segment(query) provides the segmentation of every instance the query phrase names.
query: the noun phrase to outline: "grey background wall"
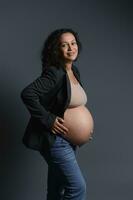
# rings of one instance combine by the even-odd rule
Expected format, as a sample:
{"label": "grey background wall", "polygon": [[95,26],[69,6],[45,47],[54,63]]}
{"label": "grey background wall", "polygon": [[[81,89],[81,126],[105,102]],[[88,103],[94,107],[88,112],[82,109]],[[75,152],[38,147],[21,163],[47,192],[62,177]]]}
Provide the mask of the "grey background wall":
{"label": "grey background wall", "polygon": [[133,97],[132,89],[133,83],[133,70],[131,62],[131,48],[130,43],[132,34],[132,29],[131,24],[132,20],[131,11],[131,4],[127,1],[117,1],[90,0],[82,1],[78,0],[68,1],[44,1],[39,0],[37,1],[6,1],[0,1],[0,146],[1,192],[1,200],[30,200],[40,200],[45,199],[46,193],[46,183],[47,165],[41,156],[38,152],[26,149],[21,142],[25,127],[29,118],[29,114],[20,99],[20,92],[25,86],[36,78],[41,72],[40,54],[43,42],[49,33],[55,29],[63,27],[68,27],[72,28],[78,32],[83,45],[83,50],[79,60],[75,63],[78,67],[80,71],[82,80],[85,86],[88,99],[87,106],[91,111],[95,121],[94,140],[82,147],[78,153],[77,158],[87,182],[87,200],[128,200],[132,199],[133,170],[133,159],[132,155],[133,149],[132,144],[133,138],[132,117],[133,105],[132,107]]}

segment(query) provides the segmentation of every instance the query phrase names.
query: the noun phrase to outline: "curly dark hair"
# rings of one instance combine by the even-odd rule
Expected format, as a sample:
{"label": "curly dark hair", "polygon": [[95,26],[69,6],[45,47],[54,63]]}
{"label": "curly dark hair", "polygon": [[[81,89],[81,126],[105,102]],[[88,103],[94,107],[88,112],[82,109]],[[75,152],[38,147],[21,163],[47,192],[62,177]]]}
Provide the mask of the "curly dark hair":
{"label": "curly dark hair", "polygon": [[70,28],[64,28],[60,29],[57,29],[50,34],[49,35],[45,41],[43,45],[43,46],[41,54],[42,68],[42,74],[44,70],[51,65],[55,65],[54,66],[58,67],[62,66],[63,63],[62,62],[58,55],[59,40],[60,36],[64,33],[68,33],[69,32],[73,34],[76,40],[78,47],[78,55],[76,59],[74,60],[76,61],[81,51],[82,47],[81,43],[79,39],[78,33],[73,30]]}

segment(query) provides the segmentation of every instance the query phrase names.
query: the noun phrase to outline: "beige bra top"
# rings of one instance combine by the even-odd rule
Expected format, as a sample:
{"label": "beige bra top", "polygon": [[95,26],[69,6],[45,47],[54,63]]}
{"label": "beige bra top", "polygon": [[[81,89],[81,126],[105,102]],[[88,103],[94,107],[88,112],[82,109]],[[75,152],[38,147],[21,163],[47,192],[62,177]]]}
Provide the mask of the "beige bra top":
{"label": "beige bra top", "polygon": [[79,85],[79,81],[78,84],[74,84],[74,83],[70,81],[71,87],[71,96],[70,103],[68,107],[73,107],[77,106],[84,105],[87,103],[87,96],[84,90],[80,84]]}

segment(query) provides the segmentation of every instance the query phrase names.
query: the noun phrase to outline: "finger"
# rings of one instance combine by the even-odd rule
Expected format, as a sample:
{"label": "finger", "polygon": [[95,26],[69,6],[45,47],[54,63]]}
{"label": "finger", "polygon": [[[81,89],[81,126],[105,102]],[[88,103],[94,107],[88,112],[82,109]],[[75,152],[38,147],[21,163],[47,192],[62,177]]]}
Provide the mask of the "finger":
{"label": "finger", "polygon": [[64,126],[60,125],[59,127],[64,133],[68,133],[68,128],[67,128]]}
{"label": "finger", "polygon": [[59,117],[57,119],[58,122],[63,123],[64,121],[64,119]]}
{"label": "finger", "polygon": [[68,128],[63,125],[64,124],[58,123],[58,127],[62,129],[67,132],[68,132]]}
{"label": "finger", "polygon": [[65,133],[67,132],[58,126],[54,128],[56,129],[55,130],[59,133],[67,134]]}
{"label": "finger", "polygon": [[56,134],[55,130],[52,130],[53,133]]}

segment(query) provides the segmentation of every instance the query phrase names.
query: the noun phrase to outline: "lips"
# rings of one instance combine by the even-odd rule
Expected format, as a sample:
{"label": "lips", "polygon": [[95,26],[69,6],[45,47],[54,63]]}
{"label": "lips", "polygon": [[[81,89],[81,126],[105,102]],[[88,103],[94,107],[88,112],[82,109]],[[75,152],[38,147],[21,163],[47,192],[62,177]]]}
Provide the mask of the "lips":
{"label": "lips", "polygon": [[76,53],[66,53],[70,56],[71,56],[75,54]]}

